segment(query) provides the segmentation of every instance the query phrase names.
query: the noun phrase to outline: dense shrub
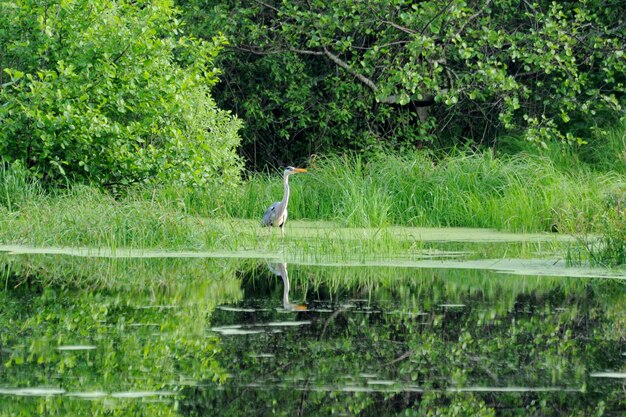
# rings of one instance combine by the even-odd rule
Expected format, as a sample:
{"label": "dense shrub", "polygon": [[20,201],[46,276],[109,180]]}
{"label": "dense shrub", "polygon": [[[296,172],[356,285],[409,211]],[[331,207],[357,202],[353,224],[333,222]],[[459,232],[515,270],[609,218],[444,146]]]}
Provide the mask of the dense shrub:
{"label": "dense shrub", "polygon": [[225,42],[220,36],[204,42],[183,36],[176,10],[169,1],[51,1],[19,0],[0,3],[0,149],[0,156],[9,162],[18,160],[46,181],[85,180],[107,185],[124,184],[157,178],[187,184],[201,184],[238,178],[240,165],[235,149],[240,140],[238,133],[240,122],[229,113],[218,108],[210,95],[210,89],[217,81],[217,72],[212,63]]}

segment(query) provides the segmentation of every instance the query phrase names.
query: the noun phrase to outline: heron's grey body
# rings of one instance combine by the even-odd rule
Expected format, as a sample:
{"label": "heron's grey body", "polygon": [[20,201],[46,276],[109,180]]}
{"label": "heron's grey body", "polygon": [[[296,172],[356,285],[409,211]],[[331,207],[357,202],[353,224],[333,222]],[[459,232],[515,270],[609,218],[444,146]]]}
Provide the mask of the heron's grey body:
{"label": "heron's grey body", "polygon": [[[262,224],[263,226],[267,226],[282,227],[286,221],[288,212],[286,207],[282,207],[281,206],[281,202],[275,202],[267,209],[263,217]],[[281,207],[283,212],[281,214]]]}
{"label": "heron's grey body", "polygon": [[284,172],[283,176],[284,188],[284,195],[282,201],[273,203],[265,212],[262,221],[262,226],[267,227],[279,227],[281,230],[281,235],[284,236],[284,227],[288,214],[287,208],[290,194],[288,179],[291,174],[302,172],[306,172],[306,170],[292,167],[287,167]]}

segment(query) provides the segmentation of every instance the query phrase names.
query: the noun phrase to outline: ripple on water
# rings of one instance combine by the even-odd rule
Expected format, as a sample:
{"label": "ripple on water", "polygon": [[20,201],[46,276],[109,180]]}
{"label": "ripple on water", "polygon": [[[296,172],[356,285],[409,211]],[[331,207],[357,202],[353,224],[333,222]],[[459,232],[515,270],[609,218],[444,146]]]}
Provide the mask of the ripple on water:
{"label": "ripple on water", "polygon": [[218,308],[225,311],[240,312],[254,312],[258,310],[251,308],[245,308],[226,306],[218,306]]}
{"label": "ripple on water", "polygon": [[267,325],[265,326],[278,327],[290,327],[295,326],[310,325],[312,321],[280,321],[276,322],[270,322],[264,325]]}
{"label": "ripple on water", "polygon": [[396,384],[396,381],[390,380],[377,380],[369,379],[371,380],[367,380],[367,384],[370,385],[375,385],[390,386]]}
{"label": "ripple on water", "polygon": [[264,333],[265,331],[261,329],[244,329],[233,327],[215,327],[211,329],[211,330],[225,336],[234,335],[248,335],[253,334]]}
{"label": "ripple on water", "polygon": [[270,353],[259,353],[255,354],[249,354],[250,357],[257,358],[271,358],[275,357],[275,355]]}
{"label": "ripple on water", "polygon": [[106,392],[100,391],[92,391],[88,392],[69,392],[65,394],[66,396],[70,397],[74,397],[84,399],[96,399],[105,397],[108,395]]}
{"label": "ripple on water", "polygon": [[120,392],[112,393],[110,397],[117,398],[127,398],[131,399],[136,398],[142,398],[158,396],[171,396],[176,394],[172,391],[126,391],[124,392]]}
{"label": "ripple on water", "polygon": [[447,388],[446,391],[449,392],[510,392],[516,393],[533,392],[581,392],[582,390],[578,388],[554,387],[533,387],[513,386],[509,387],[477,386],[472,387]]}
{"label": "ripple on water", "polygon": [[64,389],[52,387],[29,387],[27,388],[0,388],[0,394],[22,396],[50,396],[61,395],[66,392]]}
{"label": "ripple on water", "polygon": [[591,377],[604,378],[626,379],[626,372],[595,372],[590,374]]}
{"label": "ripple on water", "polygon": [[92,350],[96,349],[96,345],[63,345],[57,347],[57,350],[62,351],[77,351]]}

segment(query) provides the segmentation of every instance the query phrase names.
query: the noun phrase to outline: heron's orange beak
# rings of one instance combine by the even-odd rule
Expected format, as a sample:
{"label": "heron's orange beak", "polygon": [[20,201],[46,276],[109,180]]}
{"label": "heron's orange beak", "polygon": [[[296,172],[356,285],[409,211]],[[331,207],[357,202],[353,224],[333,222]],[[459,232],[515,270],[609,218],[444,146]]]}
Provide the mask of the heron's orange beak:
{"label": "heron's orange beak", "polygon": [[294,171],[298,173],[306,173],[307,171],[306,169],[298,168],[294,168]]}

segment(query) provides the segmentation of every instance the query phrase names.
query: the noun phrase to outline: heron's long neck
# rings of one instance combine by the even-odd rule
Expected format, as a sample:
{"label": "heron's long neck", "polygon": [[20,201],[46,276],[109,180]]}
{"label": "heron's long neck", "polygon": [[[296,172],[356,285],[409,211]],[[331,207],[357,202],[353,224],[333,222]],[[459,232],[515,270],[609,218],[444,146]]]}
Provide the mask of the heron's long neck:
{"label": "heron's long neck", "polygon": [[282,202],[281,200],[281,206],[283,210],[287,207],[290,193],[290,190],[288,182],[289,175],[284,175],[284,194]]}

